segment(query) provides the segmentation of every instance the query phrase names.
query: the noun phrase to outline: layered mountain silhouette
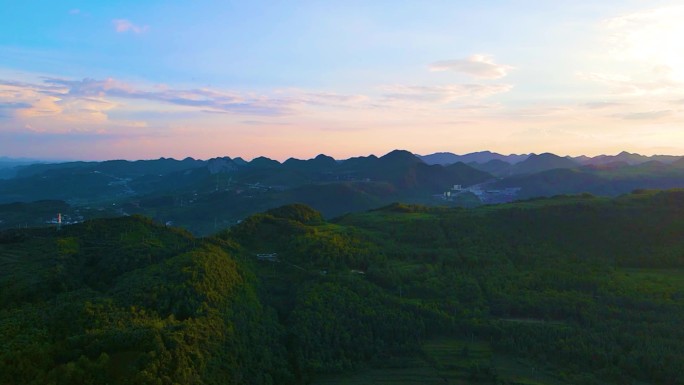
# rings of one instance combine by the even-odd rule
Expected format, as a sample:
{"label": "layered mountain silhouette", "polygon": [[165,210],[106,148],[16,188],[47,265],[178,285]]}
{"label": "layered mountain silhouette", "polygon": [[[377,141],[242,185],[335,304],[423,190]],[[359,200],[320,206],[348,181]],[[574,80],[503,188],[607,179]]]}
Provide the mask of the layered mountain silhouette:
{"label": "layered mountain silhouette", "polygon": [[608,164],[616,162],[623,162],[631,165],[635,165],[652,161],[656,161],[664,163],[672,163],[681,158],[680,156],[662,155],[644,156],[639,154],[623,151],[616,155],[601,155],[593,157],[579,157],[574,159],[579,163],[585,165],[595,165]]}
{"label": "layered mountain silhouette", "polygon": [[539,155],[533,154],[528,157],[528,158],[521,162],[512,166],[509,174],[513,175],[530,174],[556,169],[568,169],[577,167],[579,165],[572,160],[550,153],[544,153]]}
{"label": "layered mountain silhouette", "polygon": [[613,156],[583,157],[563,157],[550,153],[522,155],[504,155],[486,151],[459,156],[447,153],[418,156],[406,150],[394,150],[382,156],[369,155],[340,160],[321,154],[309,160],[291,158],[281,162],[261,156],[247,162],[241,158],[220,157],[207,160],[189,158],[178,160],[165,158],[135,161],[73,162],[24,165],[9,168],[13,177],[0,181],[0,204],[48,200],[60,203],[23,206],[26,216],[16,215],[17,210],[9,210],[6,223],[44,221],[45,208],[67,204],[70,209],[65,211],[77,216],[140,214],[151,216],[161,221],[181,224],[200,234],[208,233],[222,226],[228,226],[251,214],[281,205],[298,202],[308,204],[329,217],[372,208],[398,201],[409,203],[463,205],[505,202],[517,199],[565,194],[588,193],[613,196],[641,189],[684,187],[684,158],[660,155],[650,157],[624,152]]}
{"label": "layered mountain silhouette", "polygon": [[516,154],[504,155],[489,151],[482,151],[459,155],[448,152],[443,152],[419,156],[426,164],[437,164],[446,165],[460,162],[468,164],[473,163],[484,164],[493,160],[503,161],[510,164],[514,164],[525,160],[530,155],[526,154]]}
{"label": "layered mountain silhouette", "polygon": [[447,165],[428,165],[409,151],[397,150],[379,157],[372,155],[339,161],[322,154],[307,160],[289,159],[282,163],[266,157],[258,157],[248,162],[238,158],[223,157],[204,160],[188,158],[183,160],[165,159],[138,161],[75,162],[33,165],[17,168],[15,178],[0,181],[0,203],[29,202],[44,200],[65,201],[73,207],[100,207],[108,213],[119,214],[146,214],[164,222],[181,223],[199,233],[211,232],[216,226],[225,226],[253,213],[288,203],[299,202],[308,204],[330,217],[350,212],[369,209],[397,201],[420,203],[430,203],[433,195],[442,193],[454,185],[468,186],[492,180],[492,175],[461,163]]}

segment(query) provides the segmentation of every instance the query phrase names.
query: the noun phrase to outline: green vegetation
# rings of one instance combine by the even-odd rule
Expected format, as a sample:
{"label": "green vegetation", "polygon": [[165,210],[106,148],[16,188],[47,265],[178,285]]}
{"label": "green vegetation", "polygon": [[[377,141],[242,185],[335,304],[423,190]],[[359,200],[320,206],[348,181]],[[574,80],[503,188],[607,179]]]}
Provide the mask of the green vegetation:
{"label": "green vegetation", "polygon": [[273,384],[289,377],[282,351],[277,350],[279,327],[272,312],[260,305],[252,284],[253,276],[230,257],[231,244],[193,240],[186,232],[163,228],[141,218],[122,218],[70,226],[57,233],[54,229],[3,233],[0,254],[3,264],[0,321],[0,384],[78,384],[129,383],[159,384],[192,383],[221,384]]}
{"label": "green vegetation", "polygon": [[94,220],[61,228],[15,229],[0,232],[0,384],[364,384],[514,384],[539,385],[602,384],[684,384],[684,260],[684,191],[642,191],[612,199],[583,195],[558,197],[470,209],[398,204],[326,221],[320,213],[304,205],[285,206],[248,217],[238,225],[207,238],[195,238],[186,231],[162,226],[140,216]]}
{"label": "green vegetation", "polygon": [[470,339],[458,339],[446,337],[426,341],[415,357],[390,360],[384,363],[383,367],[360,370],[356,372],[321,376],[313,383],[319,385],[337,385],[374,384],[382,385],[447,384],[465,385],[476,383],[503,383],[523,385],[563,385],[567,383],[558,379],[555,375],[535,366],[532,362],[506,354],[493,352],[490,344]]}

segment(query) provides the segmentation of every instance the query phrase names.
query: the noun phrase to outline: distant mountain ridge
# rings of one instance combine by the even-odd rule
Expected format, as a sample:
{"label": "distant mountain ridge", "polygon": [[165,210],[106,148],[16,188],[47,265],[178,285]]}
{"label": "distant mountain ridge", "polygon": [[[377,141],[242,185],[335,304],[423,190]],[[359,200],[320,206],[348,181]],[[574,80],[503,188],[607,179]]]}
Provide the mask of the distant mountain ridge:
{"label": "distant mountain ridge", "polygon": [[13,158],[2,156],[0,156],[0,179],[8,179],[16,176],[16,172],[17,168],[21,166],[25,166],[38,163],[47,163],[47,161],[45,160],[26,158]]}
{"label": "distant mountain ridge", "polygon": [[530,154],[526,159],[515,164],[511,164],[499,159],[493,159],[483,163],[479,163],[473,162],[469,163],[470,166],[479,170],[490,173],[495,176],[500,177],[507,177],[517,175],[521,175],[537,173],[544,171],[556,169],[572,169],[581,165],[570,158],[562,157],[549,153],[541,154]]}
{"label": "distant mountain ridge", "polygon": [[441,152],[428,155],[418,155],[418,157],[428,164],[435,164],[446,165],[460,162],[468,164],[473,163],[483,164],[494,160],[498,160],[513,164],[521,162],[528,158],[529,154],[516,154],[504,155],[489,151],[481,151],[462,155],[458,155],[450,152]]}
{"label": "distant mountain ridge", "polygon": [[623,151],[616,155],[600,155],[593,157],[588,157],[584,156],[573,158],[576,162],[585,165],[599,165],[617,162],[624,162],[630,165],[634,165],[644,163],[651,161],[657,161],[668,164],[676,161],[681,158],[681,156],[667,155],[660,155],[646,156],[635,153],[631,153]]}
{"label": "distant mountain ridge", "polygon": [[534,173],[514,175],[504,178],[493,184],[494,188],[503,188],[514,187],[521,188],[518,198],[522,199],[563,194],[573,194],[588,193],[605,196],[615,196],[632,192],[633,190],[684,188],[684,158],[669,164],[658,161],[652,161],[631,165],[623,161],[603,164],[580,166],[572,168],[557,168]]}
{"label": "distant mountain ridge", "polygon": [[579,164],[572,160],[550,153],[544,153],[538,155],[534,154],[530,155],[526,160],[512,166],[509,174],[514,175],[527,174],[531,174],[554,169],[571,169],[579,166]]}
{"label": "distant mountain ridge", "polygon": [[[476,164],[483,165],[494,160],[506,162],[513,165],[524,161],[534,154],[515,154],[505,155],[487,150],[460,155],[449,152],[441,152],[425,155],[416,155],[427,164],[438,164],[445,165],[460,162],[468,164]],[[564,156],[580,165],[600,165],[618,162],[624,162],[630,165],[634,165],[651,161],[657,161],[668,164],[676,161],[683,157],[678,155],[657,155],[647,156],[636,153],[632,153],[623,151],[615,155],[600,155],[592,157],[583,155],[574,157],[572,156]]]}

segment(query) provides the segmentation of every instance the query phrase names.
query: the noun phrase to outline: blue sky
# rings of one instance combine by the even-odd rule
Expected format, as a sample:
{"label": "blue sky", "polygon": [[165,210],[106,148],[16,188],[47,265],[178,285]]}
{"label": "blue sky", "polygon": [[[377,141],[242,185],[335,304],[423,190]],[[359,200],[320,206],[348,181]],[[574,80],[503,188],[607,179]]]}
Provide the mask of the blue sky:
{"label": "blue sky", "polygon": [[447,150],[458,153],[488,149],[506,153],[551,152],[576,155],[629,151],[684,154],[684,46],[681,41],[684,6],[672,1],[581,1],[565,2],[531,1],[129,1],[96,2],[3,1],[0,17],[0,155],[86,159],[231,156],[310,157],[322,152],[341,158],[404,148],[420,154]]}

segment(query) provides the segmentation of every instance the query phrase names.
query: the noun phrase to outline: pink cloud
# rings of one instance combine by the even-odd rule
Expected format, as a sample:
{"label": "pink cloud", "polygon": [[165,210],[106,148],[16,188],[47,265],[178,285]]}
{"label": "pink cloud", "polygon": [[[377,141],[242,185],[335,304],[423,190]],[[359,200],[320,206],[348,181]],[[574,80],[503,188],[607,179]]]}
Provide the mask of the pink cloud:
{"label": "pink cloud", "polygon": [[498,79],[506,76],[513,67],[508,65],[496,64],[491,57],[486,55],[473,55],[465,59],[439,61],[431,64],[429,68],[432,72],[450,71],[462,73],[478,78],[487,79]]}
{"label": "pink cloud", "polygon": [[126,19],[115,19],[111,21],[115,28],[116,32],[120,33],[131,32],[138,34],[146,32],[149,30],[149,26],[146,25],[142,26],[137,25],[130,21]]}

